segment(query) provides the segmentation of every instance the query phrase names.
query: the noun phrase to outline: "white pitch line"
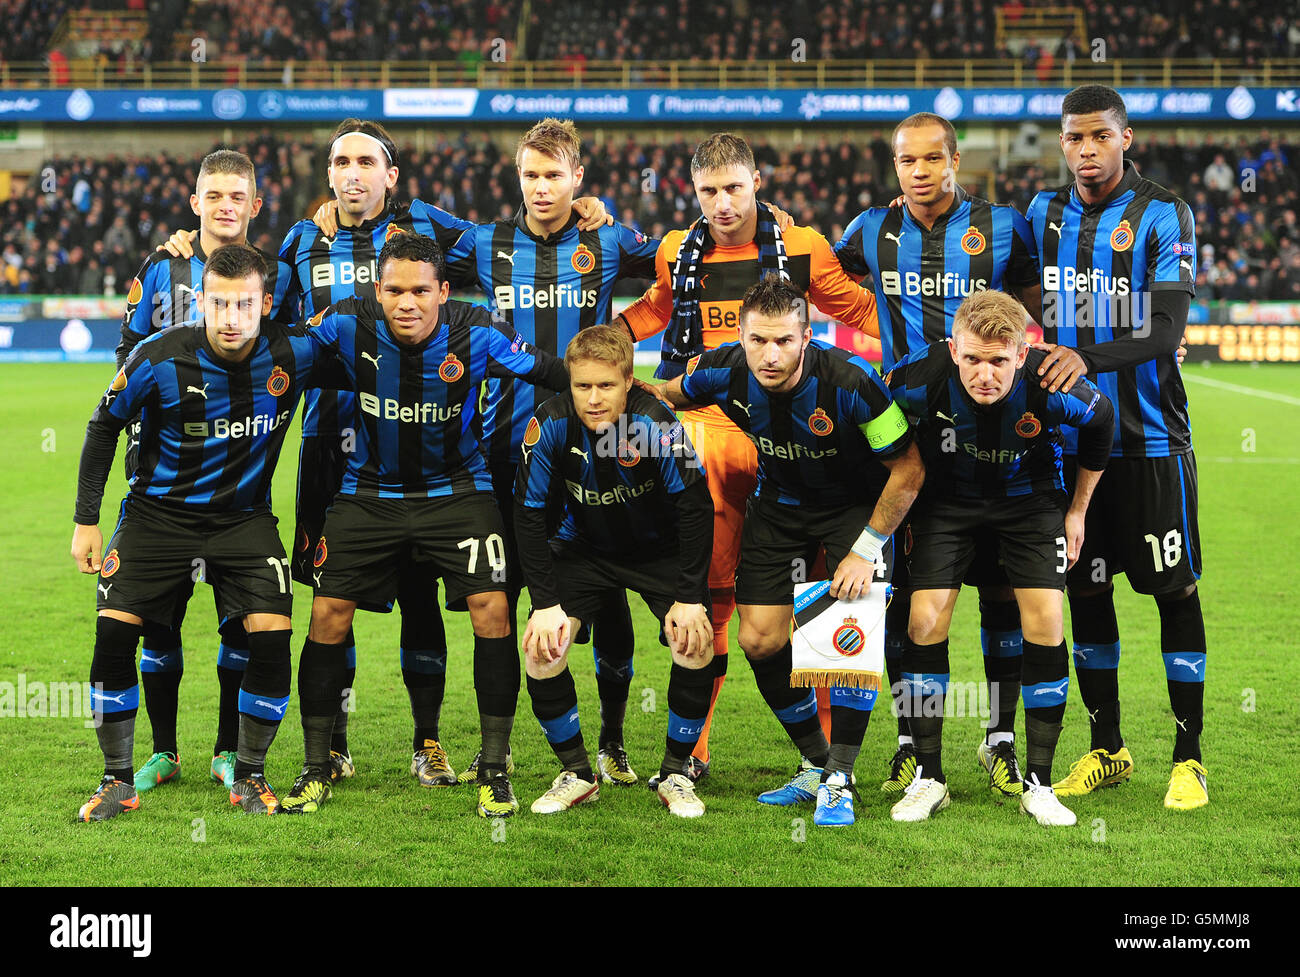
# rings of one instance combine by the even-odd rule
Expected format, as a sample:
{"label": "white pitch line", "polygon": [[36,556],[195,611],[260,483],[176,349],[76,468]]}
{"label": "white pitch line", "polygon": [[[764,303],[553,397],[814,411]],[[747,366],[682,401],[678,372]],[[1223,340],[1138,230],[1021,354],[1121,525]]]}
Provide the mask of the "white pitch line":
{"label": "white pitch line", "polygon": [[1197,458],[1198,462],[1205,461],[1217,463],[1246,463],[1269,464],[1300,464],[1300,458],[1294,457],[1252,457],[1244,456],[1240,457],[1222,456],[1221,457]]}
{"label": "white pitch line", "polygon": [[1296,406],[1300,406],[1300,399],[1289,395],[1255,389],[1205,377],[1198,376],[1185,372],[1183,375],[1183,379],[1232,392],[1261,398]]}

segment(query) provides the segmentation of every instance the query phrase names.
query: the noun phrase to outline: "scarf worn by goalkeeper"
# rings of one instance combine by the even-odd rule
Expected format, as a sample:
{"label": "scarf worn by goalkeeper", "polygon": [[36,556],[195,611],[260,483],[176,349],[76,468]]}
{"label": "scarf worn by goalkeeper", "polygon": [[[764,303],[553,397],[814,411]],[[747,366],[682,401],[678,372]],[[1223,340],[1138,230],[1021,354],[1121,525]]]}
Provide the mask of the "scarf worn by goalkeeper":
{"label": "scarf worn by goalkeeper", "polygon": [[[713,244],[708,234],[708,220],[702,216],[685,234],[671,270],[673,295],[673,315],[663,335],[661,346],[661,362],[654,376],[660,379],[669,379],[681,375],[690,359],[704,351],[703,328],[698,299],[699,277],[705,250]],[[789,281],[788,261],[782,235],[769,209],[763,203],[757,203],[757,222],[755,241],[759,251],[760,279],[773,273]]]}

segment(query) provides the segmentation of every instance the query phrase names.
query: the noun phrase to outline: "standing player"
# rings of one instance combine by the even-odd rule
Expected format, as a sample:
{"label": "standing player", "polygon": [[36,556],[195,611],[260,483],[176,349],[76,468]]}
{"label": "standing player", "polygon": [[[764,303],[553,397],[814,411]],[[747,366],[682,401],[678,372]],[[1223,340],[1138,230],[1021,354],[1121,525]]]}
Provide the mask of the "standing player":
{"label": "standing player", "polygon": [[[557,813],[599,797],[579,725],[577,697],[566,660],[570,637],[606,605],[624,603],[626,587],[638,593],[661,623],[671,654],[668,730],[657,793],[673,815],[692,818],[705,813],[692,782],[682,771],[705,721],[712,683],[707,667],[712,655],[712,632],[707,609],[707,572],[712,546],[713,512],[706,482],[680,422],[650,394],[632,385],[633,347],[621,330],[599,325],[579,332],[568,344],[565,357],[571,388],[540,405],[526,428],[515,496],[519,550],[534,609],[523,639],[528,688],[535,715],[563,768],[548,791],[532,804],[533,813]],[[565,519],[549,545],[546,510],[556,489],[565,495]]]}
{"label": "standing player", "polygon": [[[558,357],[580,330],[608,321],[615,282],[627,278],[652,278],[657,242],[619,223],[583,230],[573,204],[583,177],[579,132],[571,121],[548,118],[529,129],[519,142],[515,159],[524,203],[513,218],[480,225],[465,233],[448,254],[448,275],[453,284],[478,284],[491,298],[494,315],[533,346]],[[633,666],[634,635],[625,593],[619,600],[601,603],[591,623],[601,719],[597,767],[604,782],[631,784],[637,780],[623,745],[623,726]],[[489,378],[483,416],[483,445],[506,532],[508,585],[512,623],[522,583],[515,540],[513,496],[523,434],[536,406],[535,388],[508,376]],[[460,778],[467,782],[476,776],[474,763]]]}
{"label": "standing player", "polygon": [[[893,132],[894,163],[904,205],[868,209],[853,220],[834,249],[844,268],[855,276],[871,273],[880,323],[883,371],[888,372],[902,359],[950,336],[954,314],[964,298],[984,289],[1005,290],[1015,295],[1036,319],[1041,316],[1039,268],[1030,226],[1017,210],[968,195],[956,184],[960,159],[953,125],[941,116],[920,112],[902,121]],[[1016,600],[998,563],[997,551],[981,545],[967,582],[979,584],[981,632],[986,680],[997,703],[996,722],[988,728],[977,753],[995,791],[1018,796],[1022,788],[1013,739],[1023,640]],[[894,594],[886,618],[886,664],[898,718],[898,745],[883,792],[904,791],[914,775],[917,757],[903,709],[905,694],[900,675],[910,605],[906,560],[900,559],[894,569]],[[905,549],[908,536],[906,524],[899,535]]]}
{"label": "standing player", "polygon": [[906,420],[873,369],[851,353],[812,340],[804,291],[773,274],[745,292],[739,314],[740,342],[727,344],[691,360],[684,373],[660,388],[673,406],[717,405],[756,447],[759,459],[758,484],[745,515],[735,589],[740,618],[739,643],[750,663],[761,694],[804,759],[791,783],[761,802],[787,804],[812,797],[811,784],[816,784],[816,825],[852,825],[851,774],[875,698],[850,689],[831,689],[831,733],[829,745],[814,714],[815,696],[811,690],[791,688],[793,591],[792,566],[824,545],[832,597],[855,599],[868,589],[884,547],[921,487],[925,472]]}
{"label": "standing player", "polygon": [[[1089,513],[1087,543],[1067,582],[1071,608],[1076,675],[1090,723],[1091,749],[1055,788],[1064,797],[1128,781],[1134,764],[1121,736],[1117,676],[1119,641],[1113,598],[1113,576],[1124,571],[1134,591],[1154,596],[1161,618],[1161,643],[1175,728],[1172,775],[1164,806],[1185,811],[1208,804],[1206,773],[1201,761],[1206,642],[1198,589],[1201,555],[1197,514],[1197,477],[1184,388],[1176,358],[1194,288],[1196,246],[1192,213],[1182,200],[1141,176],[1123,156],[1133,139],[1122,97],[1106,86],[1090,85],[1074,89],[1063,101],[1060,143],[1075,182],[1058,190],[1038,193],[1028,214],[1041,255],[1045,342],[1055,344],[1039,369],[1044,387],[1065,390],[1086,373],[1114,403],[1117,419],[1110,464]],[[1066,442],[1067,481],[1075,468],[1073,439]]]}
{"label": "standing player", "polygon": [[313,813],[330,795],[330,738],[346,672],[346,639],[357,606],[386,610],[404,576],[443,576],[449,601],[466,600],[475,632],[474,672],[484,751],[478,772],[480,817],[507,817],[518,809],[506,770],[506,753],[518,692],[508,686],[509,666],[519,661],[504,595],[505,554],[501,525],[479,443],[479,387],[486,376],[510,373],[561,390],[568,382],[562,363],[495,328],[485,308],[447,301],[444,258],[435,241],[423,235],[397,234],[379,252],[376,300],[351,297],[325,311],[309,335],[340,358],[357,396],[359,422],[357,442],[312,558],[315,589],[311,627],[300,662],[299,687],[305,739],[305,767],[283,804],[286,812]]}
{"label": "standing player", "polygon": [[[656,374],[661,380],[680,376],[692,357],[738,339],[740,301],[748,289],[770,273],[789,280],[824,313],[871,335],[876,335],[875,300],[843,272],[824,237],[806,226],[781,227],[772,210],[755,197],[762,181],[749,145],[731,133],[714,133],[698,146],[691,163],[691,173],[702,216],[687,231],[669,231],[656,254],[656,279],[647,292],[617,317],[635,342],[663,331],[662,361]],[[713,686],[709,717],[687,769],[693,780],[705,775],[709,762],[708,739],[714,707],[726,674],[729,623],[736,604],[735,579],[745,507],[756,485],[758,461],[753,446],[722,409],[709,405],[686,418],[688,433],[706,470],[715,511],[714,551],[709,574],[714,639]]]}
{"label": "standing player", "polygon": [[[80,470],[72,555],[83,573],[98,573],[96,642],[90,672],[98,740],[106,761],[103,781],[77,815],[83,821],[104,820],[140,806],[131,767],[135,716],[139,699],[134,656],[144,620],[172,623],[191,592],[194,560],[201,560],[222,617],[243,618],[251,652],[239,695],[239,733],[231,801],[251,813],[274,814],[278,801],[263,775],[265,756],[288,704],[292,583],[270,506],[271,479],[292,413],[322,354],[304,334],[261,319],[270,311],[272,296],[264,291],[267,272],[262,255],[245,245],[233,244],[212,251],[203,278],[201,328],[167,330],[141,343],[117,374],[88,425]],[[139,461],[105,557],[98,525],[99,507],[120,430],[138,413],[141,420]]]}
{"label": "standing player", "polygon": [[[950,803],[941,761],[941,735],[949,671],[948,634],[952,613],[963,579],[980,545],[999,549],[1024,623],[1023,671],[1017,683],[1024,698],[1028,765],[1019,808],[1044,825],[1073,825],[1077,818],[1056,799],[1051,786],[1051,768],[1067,697],[1069,669],[1063,634],[1062,596],[1068,567],[1078,558],[1088,503],[1106,465],[1113,428],[1113,411],[1109,401],[1085,380],[1068,392],[1049,392],[1038,386],[1036,369],[1047,354],[1027,347],[1023,306],[1001,292],[981,291],[962,303],[953,318],[951,339],[918,349],[896,365],[887,379],[896,401],[914,421],[927,473],[925,488],[909,516],[913,545],[908,556],[912,594],[909,625],[900,679],[917,755],[916,775],[890,813],[895,821],[923,821]],[[1064,486],[1060,457],[1060,426],[1077,427],[1080,447],[1078,474],[1068,512],[1063,512]]]}
{"label": "standing player", "polygon": [[[190,204],[200,221],[199,237],[191,257],[183,259],[158,250],[149,255],[131,285],[116,355],[120,370],[137,343],[163,328],[200,323],[202,311],[197,304],[206,256],[227,243],[245,244],[249,222],[259,212],[262,201],[257,192],[256,174],[250,158],[234,150],[218,150],[203,158]],[[135,788],[142,792],[180,776],[177,736],[178,693],[183,671],[180,618],[175,625],[144,621],[140,673],[153,739],[153,755],[134,776]],[[238,731],[238,694],[250,652],[241,619],[221,621],[217,670],[220,691],[218,729],[210,772],[212,779],[231,786]],[[288,282],[273,256],[262,254],[268,270],[265,291],[273,298],[268,318],[285,321],[283,295]],[[133,477],[138,463],[139,419],[129,425],[125,456],[127,480]]]}

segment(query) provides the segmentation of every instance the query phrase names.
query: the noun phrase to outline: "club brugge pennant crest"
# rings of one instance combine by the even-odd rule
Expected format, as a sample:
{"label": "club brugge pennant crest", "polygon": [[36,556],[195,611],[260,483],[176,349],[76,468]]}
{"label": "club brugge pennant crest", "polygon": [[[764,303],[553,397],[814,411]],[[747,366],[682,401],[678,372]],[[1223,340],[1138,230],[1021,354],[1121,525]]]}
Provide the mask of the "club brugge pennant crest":
{"label": "club brugge pennant crest", "polygon": [[841,626],[832,634],[832,644],[839,654],[848,658],[857,656],[864,650],[866,642],[866,636],[854,617],[846,617]]}
{"label": "club brugge pennant crest", "polygon": [[268,392],[273,396],[278,397],[282,395],[289,389],[290,383],[290,378],[286,371],[277,364],[268,378],[267,385]]}
{"label": "club brugge pennant crest", "polygon": [[823,408],[818,407],[808,419],[808,427],[813,434],[819,437],[824,437],[829,435],[833,432],[834,426],[832,419],[828,416]]}
{"label": "club brugge pennant crest", "polygon": [[461,361],[453,353],[448,353],[446,357],[440,366],[438,372],[439,377],[444,381],[448,383],[454,382],[461,378],[464,372],[464,367]]}
{"label": "club brugge pennant crest", "polygon": [[618,446],[618,452],[617,459],[620,466],[627,468],[633,468],[640,460],[640,456],[633,446],[625,440],[621,440]]}
{"label": "club brugge pennant crest", "polygon": [[327,558],[328,552],[326,539],[323,535],[319,541],[315,550],[313,561],[313,566],[317,568],[321,567]]}
{"label": "club brugge pennant crest", "polygon": [[1015,432],[1023,438],[1028,439],[1032,438],[1038,435],[1042,428],[1041,422],[1036,418],[1032,412],[1026,411],[1019,420],[1015,423],[1014,428]]}
{"label": "club brugge pennant crest", "polygon": [[572,256],[571,260],[571,264],[574,270],[581,274],[586,274],[594,269],[596,261],[594,253],[584,244],[579,244]]}
{"label": "club brugge pennant crest", "polygon": [[889,591],[884,569],[878,566],[875,582],[869,591],[855,600],[837,599],[830,595],[831,581],[825,580],[796,585],[793,592],[794,628],[791,638],[792,666],[789,683],[791,687],[831,688],[836,687],[878,692],[884,677],[884,620]]}
{"label": "club brugge pennant crest", "polygon": [[120,557],[118,551],[114,548],[108,554],[102,562],[100,574],[102,578],[107,578],[113,576],[120,567]]}
{"label": "club brugge pennant crest", "polygon": [[405,231],[395,223],[390,223],[386,230],[384,239],[386,243],[393,238],[396,234],[405,233]]}
{"label": "club brugge pennant crest", "polygon": [[1119,225],[1112,233],[1110,237],[1110,244],[1113,249],[1120,252],[1128,250],[1132,245],[1134,241],[1134,234],[1128,220],[1122,220]]}
{"label": "club brugge pennant crest", "polygon": [[963,235],[960,242],[963,251],[969,255],[973,256],[982,253],[986,246],[986,240],[983,234],[975,227],[971,225]]}

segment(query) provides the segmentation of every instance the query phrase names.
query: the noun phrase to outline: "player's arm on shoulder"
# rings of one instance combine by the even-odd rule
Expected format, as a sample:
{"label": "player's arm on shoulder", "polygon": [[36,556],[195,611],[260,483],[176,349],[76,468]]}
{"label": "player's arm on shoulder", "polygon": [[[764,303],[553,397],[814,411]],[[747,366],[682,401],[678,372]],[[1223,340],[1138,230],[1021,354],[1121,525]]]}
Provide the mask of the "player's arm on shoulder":
{"label": "player's arm on shoulder", "polygon": [[174,231],[165,243],[154,249],[158,251],[165,251],[175,257],[186,258],[192,258],[194,254],[193,242],[198,239],[199,230],[181,230]]}
{"label": "player's arm on shoulder", "polygon": [[[445,260],[447,280],[453,288],[469,288],[478,283],[478,272],[477,249],[480,236],[476,224],[460,232],[452,246],[445,251]],[[490,235],[485,235],[486,246],[490,247]]]}
{"label": "player's arm on shoulder", "polygon": [[864,289],[845,272],[824,236],[814,231],[808,231],[811,240],[809,297],[823,313],[873,337],[879,337],[879,324],[874,293],[868,289]]}
{"label": "player's arm on shoulder", "polygon": [[865,210],[851,221],[841,237],[833,247],[833,252],[843,271],[859,283],[870,269],[864,251],[865,236],[863,230],[868,214]]}
{"label": "player's arm on shoulder", "polygon": [[694,357],[688,363],[684,373],[653,387],[651,393],[676,410],[692,410],[717,402],[718,393],[725,389],[726,377],[729,372],[722,360],[726,347],[705,352]]}
{"label": "player's arm on shoulder", "polygon": [[614,218],[608,211],[602,199],[594,196],[588,196],[573,200],[572,209],[579,219],[577,226],[580,231],[590,231],[614,223]]}
{"label": "player's arm on shoulder", "polygon": [[490,335],[488,351],[487,371],[489,375],[502,378],[513,377],[556,392],[568,389],[569,377],[564,360],[541,348],[527,342],[520,333],[511,333],[504,327],[495,322],[485,327]]}
{"label": "player's arm on shoulder", "polygon": [[652,279],[656,277],[656,261],[661,241],[622,224],[615,224],[619,253],[619,263],[616,278]]}
{"label": "player's arm on shoulder", "polygon": [[326,237],[334,237],[338,230],[338,203],[333,197],[321,204],[313,215],[311,219]]}

